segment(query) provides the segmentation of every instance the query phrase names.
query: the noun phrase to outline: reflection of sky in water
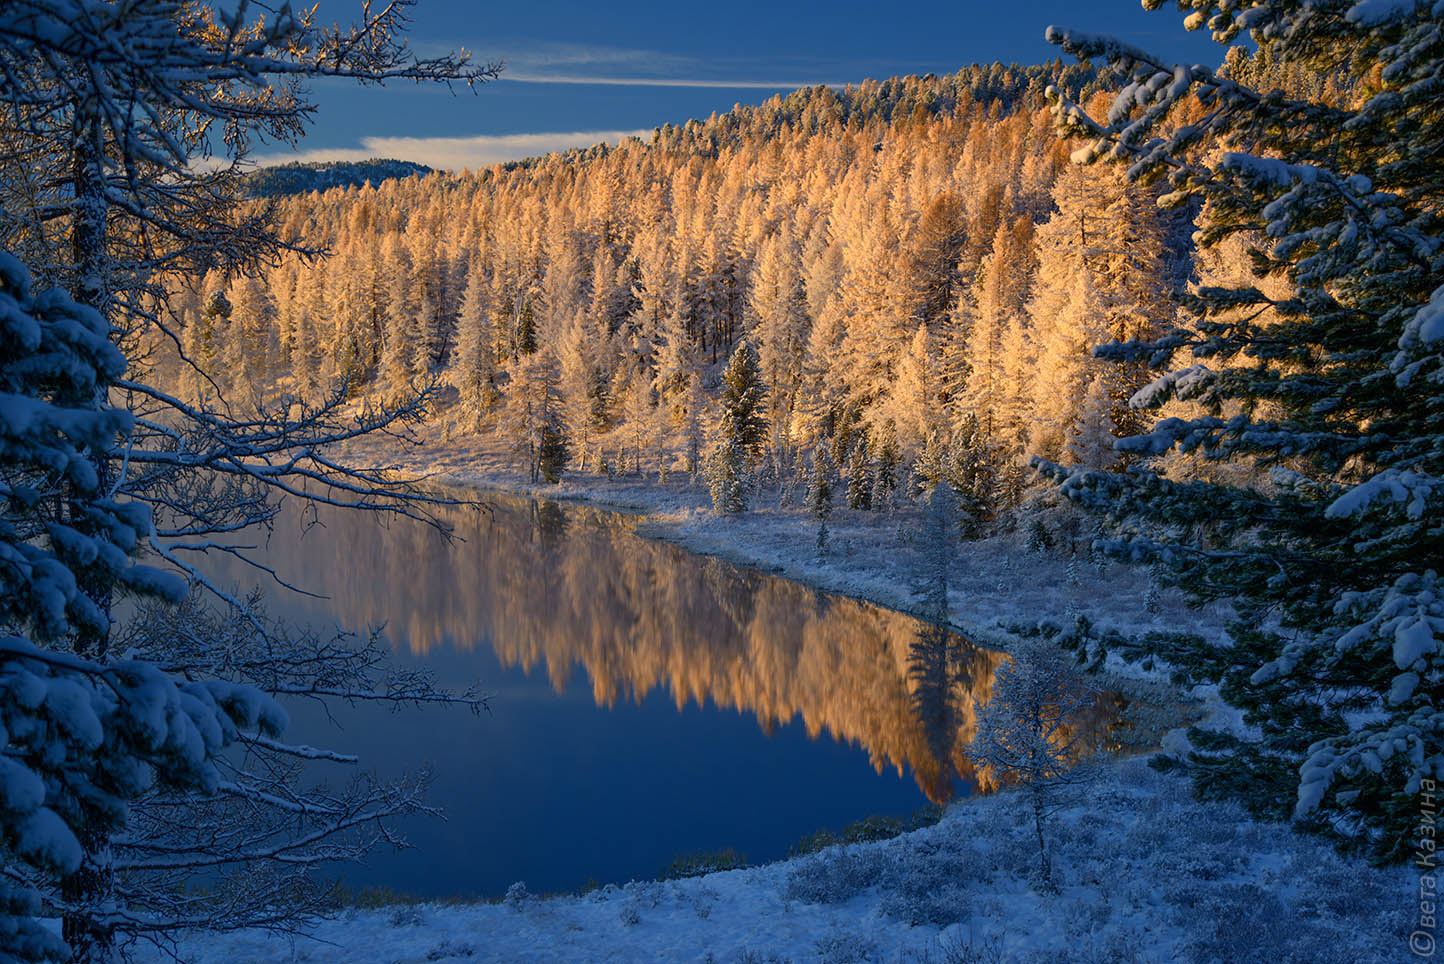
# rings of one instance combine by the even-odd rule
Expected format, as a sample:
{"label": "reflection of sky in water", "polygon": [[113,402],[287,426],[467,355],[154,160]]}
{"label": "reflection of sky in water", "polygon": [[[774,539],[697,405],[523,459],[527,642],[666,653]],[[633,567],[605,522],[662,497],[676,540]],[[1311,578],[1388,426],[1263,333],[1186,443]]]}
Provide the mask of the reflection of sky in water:
{"label": "reflection of sky in water", "polygon": [[[918,625],[908,617],[695,556],[635,536],[614,517],[585,510],[542,510],[502,500],[493,516],[460,512],[451,519],[464,540],[448,544],[418,523],[331,514],[296,538],[295,516],[283,516],[265,554],[284,578],[328,597],[320,601],[268,589],[272,613],[292,621],[352,628],[385,622],[401,659],[424,665],[457,689],[479,679],[493,697],[490,717],[458,711],[332,707],[336,730],[318,710],[297,706],[292,738],[355,752],[384,775],[430,762],[436,775],[430,799],[445,810],[447,821],[417,820],[405,827],[415,850],[374,854],[368,867],[344,871],[350,881],[425,895],[498,894],[517,879],[537,891],[655,876],[674,855],[733,846],[754,862],[779,858],[801,835],[875,814],[904,814],[951,793],[955,778],[934,756],[913,711],[907,659]],[[995,659],[975,653],[972,692],[986,688]],[[970,730],[971,706],[963,707],[962,726]],[[225,575],[247,579],[240,569],[226,565]]]}

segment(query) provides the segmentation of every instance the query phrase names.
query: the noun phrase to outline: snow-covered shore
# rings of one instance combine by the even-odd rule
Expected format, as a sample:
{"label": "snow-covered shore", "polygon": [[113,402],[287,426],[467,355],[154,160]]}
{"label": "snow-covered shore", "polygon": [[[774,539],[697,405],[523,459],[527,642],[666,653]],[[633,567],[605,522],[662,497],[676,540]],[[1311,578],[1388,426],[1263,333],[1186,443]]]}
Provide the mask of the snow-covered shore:
{"label": "snow-covered shore", "polygon": [[[903,611],[916,609],[917,560],[911,542],[918,511],[864,512],[834,508],[826,552],[816,549],[818,524],[796,503],[779,507],[776,491],[761,493],[741,516],[721,516],[713,509],[705,486],[676,471],[661,483],[655,473],[606,477],[569,471],[557,485],[530,483],[512,455],[494,440],[472,436],[441,440],[434,425],[421,429],[422,445],[400,448],[390,438],[350,452],[351,457],[388,465],[446,486],[597,506],[638,516],[638,533],[746,567],[770,572],[813,587]],[[1086,529],[1048,551],[1029,551],[1024,530],[960,544],[950,574],[951,622],[976,642],[1007,649],[1011,636],[1000,627],[1049,620],[1062,624],[1082,614],[1098,627],[1138,633],[1154,630],[1186,630],[1210,637],[1220,635],[1231,611],[1221,605],[1201,611],[1189,608],[1175,592],[1162,591],[1149,600],[1149,574],[1142,568],[1114,563],[1099,566],[1088,563]]]}
{"label": "snow-covered shore", "polygon": [[1406,868],[1381,871],[1340,859],[1321,842],[1296,836],[1285,827],[1255,823],[1232,807],[1194,802],[1183,779],[1153,773],[1139,758],[1106,765],[1096,784],[1055,816],[1048,830],[1058,894],[1039,893],[1030,881],[1038,855],[1024,801],[1016,792],[965,800],[949,808],[937,825],[886,841],[840,846],[789,861],[679,880],[638,882],[577,895],[538,900],[519,887],[503,902],[453,906],[420,904],[347,911],[323,922],[304,938],[253,932],[185,935],[176,950],[197,964],[255,964],[279,962],[407,964],[432,961],[593,962],[660,961],[993,964],[1005,962],[1269,962],[1273,964],[1369,964],[1406,960],[1406,923],[1418,882]]}
{"label": "snow-covered shore", "polygon": [[[198,964],[480,961],[949,962],[1290,962],[1366,964],[1406,959],[1406,927],[1419,882],[1407,867],[1381,871],[1337,857],[1323,842],[1256,821],[1232,806],[1196,802],[1183,779],[1156,773],[1134,756],[1097,765],[1096,775],[1052,819],[1047,833],[1058,893],[1036,886],[1037,849],[1025,802],[1016,792],[960,800],[933,826],[881,842],[841,846],[779,863],[677,880],[636,882],[575,895],[538,899],[518,885],[504,902],[455,905],[409,904],[343,911],[300,937],[259,932],[184,935],[175,951]],[[817,554],[815,523],[800,510],[761,504],[739,518],[717,518],[703,489],[684,480],[572,477],[557,486],[531,486],[503,456],[482,446],[446,445],[411,451],[399,464],[446,484],[597,505],[637,514],[642,533],[823,588],[903,609],[912,607],[913,560],[906,515],[836,512],[829,553]],[[984,643],[1009,644],[1000,624],[1085,615],[1098,624],[1127,630],[1188,628],[1216,635],[1227,613],[1195,613],[1167,594],[1146,606],[1147,574],[1124,566],[1095,567],[1062,551],[1031,552],[1018,532],[964,545],[953,574],[952,621]]]}

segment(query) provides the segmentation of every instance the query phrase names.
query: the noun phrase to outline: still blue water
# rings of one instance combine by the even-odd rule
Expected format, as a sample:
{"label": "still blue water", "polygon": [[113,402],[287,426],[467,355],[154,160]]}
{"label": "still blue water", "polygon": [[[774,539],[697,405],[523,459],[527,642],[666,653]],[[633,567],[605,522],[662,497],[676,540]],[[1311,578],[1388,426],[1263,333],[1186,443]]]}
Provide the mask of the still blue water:
{"label": "still blue water", "polygon": [[[259,555],[285,578],[326,598],[306,598],[271,584],[267,591],[270,612],[296,623],[358,630],[381,625],[399,663],[426,668],[457,690],[477,680],[490,697],[487,715],[446,708],[390,710],[376,705],[294,706],[291,739],[360,754],[366,767],[386,777],[428,765],[435,776],[428,797],[446,816],[402,821],[411,850],[375,852],[365,865],[337,869],[350,886],[382,885],[421,896],[495,896],[520,879],[536,892],[656,876],[675,855],[732,847],[755,863],[780,858],[800,836],[872,815],[907,815],[962,788],[953,768],[937,759],[913,706],[908,654],[919,624],[904,615],[700,557],[635,534],[625,518],[595,511],[494,498],[491,512],[448,511],[457,540],[409,520],[323,511],[317,525],[302,526],[300,512],[284,513]],[[978,685],[991,678],[992,654],[975,653]],[[253,573],[215,563],[237,585],[256,581]]]}

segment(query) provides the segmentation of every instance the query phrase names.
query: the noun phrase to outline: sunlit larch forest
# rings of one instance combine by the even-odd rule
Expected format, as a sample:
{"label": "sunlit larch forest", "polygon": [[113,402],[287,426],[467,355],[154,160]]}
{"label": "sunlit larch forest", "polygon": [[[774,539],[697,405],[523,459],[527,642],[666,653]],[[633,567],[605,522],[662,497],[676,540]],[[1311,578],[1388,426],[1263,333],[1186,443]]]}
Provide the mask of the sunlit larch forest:
{"label": "sunlit larch forest", "polygon": [[[594,472],[697,471],[722,430],[724,368],[740,349],[760,416],[746,468],[787,488],[807,473],[800,452],[822,443],[849,484],[848,505],[862,509],[903,489],[907,468],[945,476],[977,508],[1015,505],[1029,481],[1023,455],[1114,468],[1112,440],[1144,429],[1127,401],[1153,378],[1143,366],[1094,359],[1094,344],[1156,337],[1173,319],[1173,293],[1208,276],[1246,267],[1193,257],[1190,210],[1160,210],[1157,191],[1129,181],[1116,167],[1072,165],[1043,97],[1050,82],[1085,102],[1102,86],[1092,67],[1054,64],[973,66],[952,74],[808,89],[624,142],[460,174],[441,173],[257,201],[286,231],[332,253],[326,260],[291,255],[258,276],[209,275],[179,284],[168,306],[183,322],[183,345],[159,344],[154,364],[192,400],[227,405],[317,403],[334,391],[384,402],[428,382],[440,388],[431,412],[451,433],[493,435],[539,471],[548,430],[563,441],[569,469]],[[1238,52],[1232,69],[1261,70]]]}

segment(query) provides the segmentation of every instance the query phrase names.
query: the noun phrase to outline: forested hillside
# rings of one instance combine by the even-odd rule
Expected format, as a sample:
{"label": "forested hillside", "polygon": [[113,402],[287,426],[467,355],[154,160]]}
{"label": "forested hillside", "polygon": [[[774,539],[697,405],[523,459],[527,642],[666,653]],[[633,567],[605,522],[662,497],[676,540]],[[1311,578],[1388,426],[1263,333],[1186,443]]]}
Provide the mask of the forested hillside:
{"label": "forested hillside", "polygon": [[1141,369],[1090,358],[1097,342],[1152,336],[1168,324],[1171,293],[1192,274],[1188,214],[1164,214],[1152,194],[1107,167],[1070,165],[1042,96],[1050,82],[1086,100],[1097,80],[1089,67],[971,67],[953,75],[804,90],[636,140],[453,176],[439,175],[270,200],[277,221],[334,253],[322,261],[286,260],[258,278],[211,276],[178,292],[170,305],[185,321],[185,351],[215,382],[170,359],[171,375],[191,397],[222,395],[231,405],[289,394],[312,402],[334,389],[395,399],[413,382],[439,377],[456,390],[437,414],[462,432],[497,431],[538,462],[545,436],[566,448],[574,470],[695,467],[717,437],[723,368],[742,342],[755,362],[758,425],[745,444],[741,469],[793,474],[798,449],[826,439],[839,469],[886,469],[885,497],[909,462],[973,466],[953,480],[979,497],[1016,499],[1024,452],[1106,467],[1113,436],[1136,429],[1126,400],[1147,381]]}
{"label": "forested hillside", "polygon": [[254,198],[264,198],[326,190],[337,187],[360,187],[367,184],[378,185],[387,180],[431,173],[433,168],[407,161],[375,158],[367,161],[312,163],[296,162],[262,167],[244,176],[244,194]]}

